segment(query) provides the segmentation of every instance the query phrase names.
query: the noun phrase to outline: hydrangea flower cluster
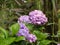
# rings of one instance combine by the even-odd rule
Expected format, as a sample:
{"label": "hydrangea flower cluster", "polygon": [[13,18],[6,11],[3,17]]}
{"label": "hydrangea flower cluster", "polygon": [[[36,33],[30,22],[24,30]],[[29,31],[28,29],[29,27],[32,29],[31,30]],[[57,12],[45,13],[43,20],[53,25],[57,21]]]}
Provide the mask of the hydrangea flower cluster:
{"label": "hydrangea flower cluster", "polygon": [[24,22],[27,23],[38,24],[38,25],[45,24],[47,21],[47,17],[46,17],[44,13],[43,15],[43,12],[39,10],[35,10],[31,12],[30,11],[29,16],[26,15],[19,17],[18,22],[20,26],[20,29],[17,35],[20,36],[24,36],[30,43],[31,41],[31,43],[36,41],[37,39],[38,38],[34,35],[29,33],[29,29],[25,26]]}
{"label": "hydrangea flower cluster", "polygon": [[26,38],[28,40],[30,41],[28,42],[32,42],[31,43],[36,41],[37,40],[36,36],[32,34],[28,34]]}
{"label": "hydrangea flower cluster", "polygon": [[19,22],[20,26],[20,29],[17,35],[18,36],[24,36],[30,43],[31,41],[31,43],[36,41],[37,39],[35,35],[31,34],[30,35],[28,28],[24,25],[26,24],[20,23]]}
{"label": "hydrangea flower cluster", "polygon": [[47,18],[43,12],[39,10],[33,10],[35,11],[31,11],[29,14],[29,16],[25,15],[20,17],[19,20],[19,22],[25,22],[35,24],[41,25],[46,23],[48,21]]}
{"label": "hydrangea flower cluster", "polygon": [[29,13],[29,17],[30,21],[34,24],[39,24],[37,25],[45,24],[47,22],[47,18],[43,12],[39,10],[35,10]]}
{"label": "hydrangea flower cluster", "polygon": [[25,37],[29,34],[29,30],[28,29],[25,25],[26,24],[20,23],[20,27],[19,31],[17,35],[20,36],[25,36]]}
{"label": "hydrangea flower cluster", "polygon": [[21,16],[18,20],[19,24],[21,22],[31,23],[29,19],[29,16],[25,15],[23,16]]}

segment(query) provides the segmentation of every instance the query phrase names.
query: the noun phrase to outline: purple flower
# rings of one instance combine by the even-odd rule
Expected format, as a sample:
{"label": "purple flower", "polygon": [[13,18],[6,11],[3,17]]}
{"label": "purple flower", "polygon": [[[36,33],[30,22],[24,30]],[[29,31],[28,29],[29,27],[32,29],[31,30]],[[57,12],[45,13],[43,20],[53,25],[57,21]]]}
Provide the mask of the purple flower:
{"label": "purple flower", "polygon": [[31,34],[29,34],[29,30],[28,29],[25,25],[26,24],[20,23],[20,29],[17,34],[17,36],[24,36],[30,43],[31,41],[31,43],[36,41],[37,39],[35,35]]}
{"label": "purple flower", "polygon": [[17,34],[19,36],[24,36],[30,43],[31,41],[31,43],[36,41],[37,39],[38,38],[34,35],[29,33],[29,29],[25,26],[26,25],[22,23],[26,22],[24,23],[29,23],[41,25],[46,23],[48,20],[44,13],[42,11],[38,10],[33,10],[35,11],[31,11],[29,14],[29,16],[26,15],[19,17],[18,22],[20,26],[20,28]]}
{"label": "purple flower", "polygon": [[48,21],[47,18],[43,12],[39,10],[33,10],[35,11],[31,11],[29,14],[29,16],[26,15],[22,16],[18,19],[18,23],[24,22],[28,23],[37,24],[39,25],[44,24]]}
{"label": "purple flower", "polygon": [[29,14],[29,17],[30,21],[34,24],[45,24],[47,21],[47,17],[46,17],[44,13],[43,15],[43,12],[39,10],[33,10],[35,11],[31,11]]}
{"label": "purple flower", "polygon": [[30,33],[28,31],[24,29],[20,29],[17,35],[20,36],[25,36],[25,37]]}
{"label": "purple flower", "polygon": [[60,44],[56,44],[59,45],[60,45]]}
{"label": "purple flower", "polygon": [[24,22],[29,23],[31,23],[29,19],[29,16],[25,15],[20,17],[19,16],[18,23]]}
{"label": "purple flower", "polygon": [[25,25],[24,23],[20,23],[20,29],[27,29],[28,31],[28,29]]}
{"label": "purple flower", "polygon": [[36,36],[32,34],[28,34],[28,36],[26,36],[26,39],[31,43],[36,41],[37,39],[37,37]]}
{"label": "purple flower", "polygon": [[29,30],[28,29],[25,25],[26,24],[20,23],[20,29],[17,35],[18,36],[25,36],[25,37],[29,34]]}

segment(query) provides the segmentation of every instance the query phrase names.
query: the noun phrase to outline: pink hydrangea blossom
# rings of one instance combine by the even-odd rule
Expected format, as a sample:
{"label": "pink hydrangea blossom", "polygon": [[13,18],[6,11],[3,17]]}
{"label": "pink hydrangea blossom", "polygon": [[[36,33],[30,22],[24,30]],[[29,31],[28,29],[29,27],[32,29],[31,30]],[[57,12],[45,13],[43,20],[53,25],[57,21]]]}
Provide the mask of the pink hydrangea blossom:
{"label": "pink hydrangea blossom", "polygon": [[29,18],[30,20],[33,24],[40,24],[38,25],[45,24],[47,22],[47,18],[43,12],[39,10],[33,10],[35,11],[31,11],[29,14]]}
{"label": "pink hydrangea blossom", "polygon": [[60,44],[56,44],[59,45],[60,45]]}
{"label": "pink hydrangea blossom", "polygon": [[26,24],[20,23],[20,28],[17,34],[17,36],[24,36],[30,43],[31,41],[31,43],[36,41],[37,39],[37,37],[35,35],[31,34],[30,35],[28,28],[24,25]]}
{"label": "pink hydrangea blossom", "polygon": [[42,11],[38,10],[36,10],[29,12],[29,15],[28,16],[26,15],[19,17],[18,22],[23,22],[35,24],[41,25],[46,23],[48,20],[44,13]]}
{"label": "pink hydrangea blossom", "polygon": [[26,24],[20,23],[20,28],[17,34],[17,36],[25,36],[25,37],[29,34],[29,30],[28,29],[25,25]]}
{"label": "pink hydrangea blossom", "polygon": [[31,23],[29,19],[29,16],[25,15],[24,16],[20,16],[18,19],[18,23],[24,22],[29,23]]}
{"label": "pink hydrangea blossom", "polygon": [[37,38],[36,36],[32,34],[27,34],[29,35],[25,38],[31,43],[34,42],[38,39]]}

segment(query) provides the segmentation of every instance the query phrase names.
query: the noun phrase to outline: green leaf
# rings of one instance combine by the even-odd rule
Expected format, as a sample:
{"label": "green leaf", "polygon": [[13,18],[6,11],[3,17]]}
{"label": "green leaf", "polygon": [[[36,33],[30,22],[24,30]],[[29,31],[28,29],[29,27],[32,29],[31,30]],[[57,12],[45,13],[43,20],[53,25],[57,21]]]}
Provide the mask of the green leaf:
{"label": "green leaf", "polygon": [[8,33],[7,30],[3,29],[5,28],[0,27],[0,30],[3,34],[4,32],[5,37],[7,38],[8,37]]}
{"label": "green leaf", "polygon": [[5,36],[1,31],[0,34],[0,38],[3,38],[4,40]]}
{"label": "green leaf", "polygon": [[49,40],[42,40],[41,42],[40,40],[40,45],[47,45],[51,43],[51,41]]}
{"label": "green leaf", "polygon": [[9,45],[5,43],[3,39],[0,39],[0,45]]}
{"label": "green leaf", "polygon": [[15,40],[17,42],[23,40],[25,40],[25,37],[21,36],[17,37]]}
{"label": "green leaf", "polygon": [[54,23],[49,23],[46,25],[52,25],[56,23]]}
{"label": "green leaf", "polygon": [[13,24],[10,28],[11,33],[12,31],[12,35],[16,35],[16,34],[18,31],[20,27],[18,23],[15,23],[17,24]]}
{"label": "green leaf", "polygon": [[5,43],[8,44],[10,44],[14,42],[15,41],[15,37],[10,37],[6,39],[5,38]]}
{"label": "green leaf", "polygon": [[41,30],[45,29],[42,25],[39,29]]}
{"label": "green leaf", "polygon": [[32,24],[26,24],[26,25],[30,31],[31,30],[32,30],[34,25]]}
{"label": "green leaf", "polygon": [[37,36],[38,40],[43,40],[47,38],[48,36],[48,34],[47,33],[43,33],[35,30],[33,33]]}
{"label": "green leaf", "polygon": [[0,38],[0,45],[8,45],[14,42],[15,41],[15,37],[10,37],[6,39],[4,39]]}

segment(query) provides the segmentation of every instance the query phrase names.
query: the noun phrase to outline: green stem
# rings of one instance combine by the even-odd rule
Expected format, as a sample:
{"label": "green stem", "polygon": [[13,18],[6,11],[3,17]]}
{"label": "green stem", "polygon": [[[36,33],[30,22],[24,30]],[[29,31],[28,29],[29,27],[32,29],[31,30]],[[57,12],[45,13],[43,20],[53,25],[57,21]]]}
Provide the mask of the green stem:
{"label": "green stem", "polygon": [[60,17],[58,20],[58,41],[60,44]]}
{"label": "green stem", "polygon": [[42,0],[35,0],[36,6],[37,9],[40,10],[42,9],[42,2],[41,4]]}
{"label": "green stem", "polygon": [[[52,0],[52,5],[53,5],[52,9],[53,7],[52,13],[53,11],[53,22],[54,23],[56,22],[54,20],[54,17],[56,8],[55,7],[55,0]],[[52,36],[53,34],[52,40],[55,40],[53,39],[54,35],[54,25],[55,24],[53,24],[53,25],[52,28],[53,26],[52,31]],[[52,45],[53,45],[53,44],[52,43]]]}

